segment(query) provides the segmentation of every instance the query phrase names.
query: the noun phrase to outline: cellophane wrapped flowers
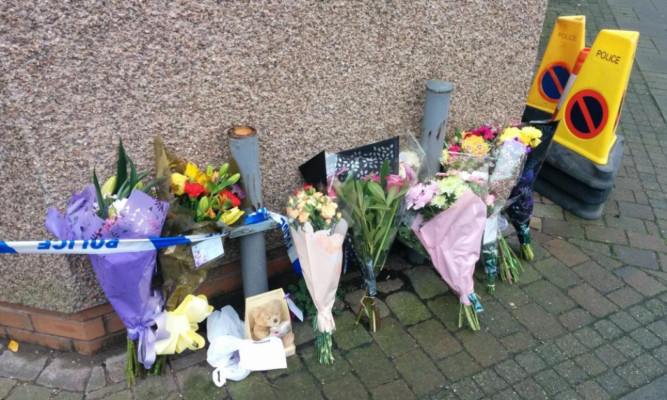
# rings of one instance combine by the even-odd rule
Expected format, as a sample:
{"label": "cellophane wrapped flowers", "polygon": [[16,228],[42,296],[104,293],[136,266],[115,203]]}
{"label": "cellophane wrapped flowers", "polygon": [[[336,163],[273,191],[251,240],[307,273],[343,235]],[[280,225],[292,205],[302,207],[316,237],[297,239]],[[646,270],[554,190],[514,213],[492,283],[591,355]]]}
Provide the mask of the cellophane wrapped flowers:
{"label": "cellophane wrapped flowers", "polygon": [[317,333],[315,345],[319,363],[330,364],[334,362],[332,351],[332,334],[336,328],[332,312],[342,268],[343,254],[343,244],[347,230],[347,223],[338,210],[337,203],[328,196],[318,191],[312,185],[306,185],[288,199],[286,212],[289,219],[290,229],[299,259],[304,280],[317,311],[313,324],[313,328]]}

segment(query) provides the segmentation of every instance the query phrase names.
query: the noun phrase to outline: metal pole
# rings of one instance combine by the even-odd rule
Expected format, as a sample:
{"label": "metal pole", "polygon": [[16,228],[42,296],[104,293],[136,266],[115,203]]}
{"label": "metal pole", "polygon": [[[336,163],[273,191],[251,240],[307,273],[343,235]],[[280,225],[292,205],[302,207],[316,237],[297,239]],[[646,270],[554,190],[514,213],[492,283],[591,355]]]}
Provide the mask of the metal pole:
{"label": "metal pole", "polygon": [[[246,192],[249,205],[245,212],[250,213],[263,206],[260,169],[259,164],[259,155],[258,136],[256,130],[249,126],[235,126],[228,131],[231,154],[239,168],[243,184]],[[244,296],[248,297],[268,291],[268,282],[266,262],[265,232],[258,232],[240,237],[241,262]]]}
{"label": "metal pole", "polygon": [[440,80],[431,80],[426,83],[426,96],[423,114],[420,143],[426,154],[429,176],[433,175],[439,171],[440,161],[444,144],[445,134],[445,129],[448,116],[451,93],[454,88],[453,84]]}

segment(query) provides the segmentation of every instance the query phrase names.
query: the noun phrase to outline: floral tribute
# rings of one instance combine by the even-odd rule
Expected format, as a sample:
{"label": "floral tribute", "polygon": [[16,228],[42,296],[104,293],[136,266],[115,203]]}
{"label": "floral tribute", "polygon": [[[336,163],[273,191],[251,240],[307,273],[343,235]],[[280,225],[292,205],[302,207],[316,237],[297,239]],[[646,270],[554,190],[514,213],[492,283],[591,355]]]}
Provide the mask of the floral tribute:
{"label": "floral tribute", "polygon": [[356,315],[355,325],[359,323],[362,315],[366,315],[370,321],[370,328],[374,332],[380,327],[380,316],[376,301],[377,290],[376,277],[383,268],[400,223],[400,213],[403,199],[414,177],[414,173],[410,171],[404,176],[389,173],[389,160],[384,160],[379,174],[372,173],[360,179],[351,176],[344,180],[334,179],[333,184],[342,213],[352,229],[352,242],[361,267],[365,290],[360,307]]}
{"label": "floral tribute", "polygon": [[[162,231],[162,236],[169,237],[173,236],[217,233],[230,230],[244,213],[239,207],[245,194],[238,184],[240,177],[239,173],[230,174],[228,163],[224,163],[218,168],[210,166],[201,171],[194,163],[184,161],[164,147],[161,136],[157,136],[154,141],[157,176],[163,179],[159,186],[158,197],[170,204],[169,212]],[[218,261],[217,257],[210,260],[205,260],[200,264],[193,254],[193,244],[167,247],[158,252],[160,271],[163,282],[162,289],[166,301],[165,308],[169,311],[173,311],[185,300],[186,296],[193,293],[205,279],[208,271]]]}
{"label": "floral tribute", "polygon": [[534,257],[532,248],[529,224],[533,209],[533,187],[538,174],[552,141],[557,126],[557,122],[544,123],[514,127],[507,132],[507,137],[521,142],[529,148],[529,152],[517,183],[510,194],[511,202],[506,209],[505,213],[517,232],[520,245],[520,252],[523,259],[530,261]]}
{"label": "floral tribute", "polygon": [[473,274],[475,265],[480,253],[480,244],[484,230],[487,206],[473,190],[480,192],[485,183],[482,176],[456,172],[452,174],[437,174],[435,178],[429,181],[417,184],[408,190],[406,197],[406,208],[419,213],[410,226],[430,257],[434,266],[444,280],[460,297],[459,327],[461,327],[464,314],[471,330],[480,329],[477,313],[484,311],[474,290]]}
{"label": "floral tribute", "polygon": [[519,272],[522,268],[521,263],[499,231],[499,215],[507,206],[509,197],[519,178],[527,155],[532,148],[540,144],[541,131],[531,127],[508,127],[504,129],[491,126],[482,127],[464,132],[455,131],[447,141],[448,145],[443,151],[442,163],[445,170],[465,170],[488,174],[488,194],[483,198],[488,207],[487,218],[482,248],[482,257],[487,277],[487,291],[491,294],[495,293],[495,281],[497,274],[505,281],[511,283],[517,281]]}
{"label": "floral tribute", "polygon": [[[155,198],[157,180],[144,184],[143,180],[149,173],[138,173],[121,142],[118,147],[117,172],[100,186],[96,172],[93,173],[93,184],[71,197],[64,215],[52,208],[48,211],[45,223],[47,229],[60,240],[127,239],[134,239],[158,237],[168,212],[168,203]],[[160,365],[156,343],[171,338],[171,332],[167,329],[168,318],[162,311],[162,297],[159,292],[152,292],[151,284],[156,265],[156,250],[130,253],[98,254],[89,256],[97,279],[107,298],[127,329],[127,362],[125,371],[128,384],[132,384],[140,371],[140,364],[151,372],[160,373]]]}
{"label": "floral tribute", "polygon": [[289,220],[290,230],[299,259],[304,280],[313,302],[317,310],[317,314],[313,321],[313,328],[317,333],[315,345],[319,363],[330,364],[334,362],[332,351],[332,334],[335,330],[335,324],[332,312],[342,268],[344,239],[347,232],[347,223],[338,210],[337,203],[328,196],[318,191],[312,185],[306,185],[292,196],[288,200],[286,209]]}

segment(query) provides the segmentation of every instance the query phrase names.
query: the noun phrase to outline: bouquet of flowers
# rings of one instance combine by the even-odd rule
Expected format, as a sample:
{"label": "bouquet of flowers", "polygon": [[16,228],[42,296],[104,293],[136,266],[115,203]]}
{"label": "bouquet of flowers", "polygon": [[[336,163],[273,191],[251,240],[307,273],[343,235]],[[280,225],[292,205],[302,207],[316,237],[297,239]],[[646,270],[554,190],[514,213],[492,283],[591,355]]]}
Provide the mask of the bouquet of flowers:
{"label": "bouquet of flowers", "polygon": [[[120,143],[118,149],[117,173],[100,186],[95,171],[93,175],[93,184],[71,197],[64,215],[50,207],[45,223],[47,229],[60,240],[133,239],[158,237],[166,217],[168,204],[151,196],[153,187],[158,180],[145,185],[141,182],[148,174],[138,174],[133,163]],[[126,379],[131,385],[139,372],[139,362],[147,369],[152,367],[156,359],[155,342],[170,336],[164,329],[164,316],[161,312],[162,299],[159,293],[152,293],[151,283],[156,263],[156,250],[142,252],[89,255],[97,279],[107,298],[127,329],[127,352]]]}
{"label": "bouquet of flowers", "polygon": [[458,170],[462,169],[475,170],[481,173],[490,172],[488,192],[484,199],[488,206],[488,212],[482,244],[482,257],[487,278],[487,291],[492,295],[495,291],[495,280],[499,270],[497,260],[501,260],[500,277],[505,281],[512,282],[518,280],[518,272],[522,268],[519,261],[500,232],[498,225],[499,214],[506,205],[511,190],[517,182],[526,154],[530,150],[530,146],[526,146],[520,139],[529,143],[535,143],[534,137],[512,135],[514,127],[502,130],[498,127],[487,126],[482,127],[462,133],[456,130],[453,136],[448,142],[450,147],[443,151],[443,165],[446,170]]}
{"label": "bouquet of flowers", "polygon": [[501,261],[500,275],[501,279],[510,283],[517,281],[519,271],[522,267],[520,262],[501,233],[499,227],[499,214],[506,205],[512,189],[519,178],[526,155],[531,148],[503,133],[498,139],[498,154],[494,169],[489,180],[489,192],[492,199],[492,206],[486,224],[482,248],[483,261],[487,272],[487,289],[490,294],[495,293],[495,274],[488,273],[497,269],[497,259]]}
{"label": "bouquet of flowers", "polygon": [[374,333],[380,325],[380,318],[375,299],[377,294],[376,277],[383,267],[397,232],[400,219],[401,204],[412,178],[389,173],[389,160],[384,160],[379,175],[374,173],[360,179],[351,176],[341,182],[337,179],[333,183],[338,203],[344,216],[352,230],[352,240],[357,257],[360,264],[364,281],[365,292],[354,324],[358,324],[363,313],[369,318],[371,328]]}
{"label": "bouquet of flowers", "polygon": [[503,134],[506,138],[519,141],[531,149],[527,156],[520,178],[510,194],[510,203],[505,212],[509,220],[515,227],[520,244],[520,252],[522,257],[529,261],[533,259],[533,254],[529,227],[529,223],[533,209],[533,187],[552,141],[557,125],[557,121],[544,124],[532,124],[509,128]]}
{"label": "bouquet of flowers", "polygon": [[[165,149],[161,137],[157,136],[155,140],[155,151],[157,175],[165,180],[160,185],[159,198],[170,203],[169,213],[162,232],[162,236],[170,236],[200,234],[208,234],[231,230],[231,226],[245,213],[238,208],[246,194],[237,184],[241,175],[237,173],[230,175],[228,162],[215,169],[210,165],[204,170],[199,170],[195,164],[184,161]],[[215,263],[216,258],[209,259],[196,257],[197,251],[192,249],[194,245],[169,246],[159,251],[158,255],[163,284],[163,290],[166,301],[165,309],[172,311],[190,294],[194,292],[204,280],[208,271]]]}
{"label": "bouquet of flowers", "polygon": [[317,310],[317,314],[313,322],[313,329],[317,332],[316,347],[319,362],[325,364],[331,364],[334,360],[332,353],[332,334],[336,328],[332,312],[342,268],[343,253],[342,248],[347,230],[347,222],[341,216],[334,201],[310,185],[306,185],[289,198],[287,205],[287,215],[289,219],[290,230],[300,262],[302,274],[311,297]]}
{"label": "bouquet of flowers", "polygon": [[433,180],[423,183],[419,183],[409,189],[406,195],[406,207],[419,213],[411,227],[430,256],[432,263],[443,279],[458,294],[461,303],[459,315],[459,327],[463,326],[461,317],[465,314],[470,329],[479,330],[479,322],[477,316],[483,309],[474,291],[473,273],[475,265],[480,253],[480,245],[488,207],[471,189],[479,190],[485,181],[462,174],[438,174]]}

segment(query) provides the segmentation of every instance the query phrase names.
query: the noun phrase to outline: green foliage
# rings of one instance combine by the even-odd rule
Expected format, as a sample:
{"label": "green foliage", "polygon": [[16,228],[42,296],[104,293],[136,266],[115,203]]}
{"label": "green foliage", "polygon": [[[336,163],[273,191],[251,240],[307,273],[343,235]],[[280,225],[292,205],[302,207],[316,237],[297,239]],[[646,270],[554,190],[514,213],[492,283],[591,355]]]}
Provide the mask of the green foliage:
{"label": "green foliage", "polygon": [[[137,189],[147,193],[157,185],[166,179],[164,178],[159,178],[151,181],[145,185],[141,182],[149,175],[149,172],[138,173],[133,161],[126,153],[121,140],[118,147],[116,182],[111,193],[113,197],[106,197],[102,194],[102,190],[95,169],[93,175],[93,180],[99,209],[96,214],[102,218],[108,218],[108,206],[112,203],[114,199],[123,199],[128,197],[133,189]],[[129,177],[128,174],[128,163],[129,165]]]}
{"label": "green foliage", "polygon": [[[302,276],[296,284],[289,284],[288,289],[289,293],[292,295],[294,302],[304,313],[305,319],[315,319],[317,316],[317,310],[313,302],[304,279]],[[339,287],[336,293],[336,301],[340,301],[345,293]],[[334,315],[338,315],[342,311],[335,308],[331,311]]]}
{"label": "green foliage", "polygon": [[371,262],[376,272],[382,269],[386,256],[398,229],[398,219],[397,214],[401,203],[409,187],[406,183],[400,187],[395,186],[387,190],[387,178],[389,174],[389,163],[386,159],[381,169],[380,182],[376,182],[371,179],[349,179],[336,187],[338,203],[341,207],[341,211],[351,227],[356,250],[360,258]]}

